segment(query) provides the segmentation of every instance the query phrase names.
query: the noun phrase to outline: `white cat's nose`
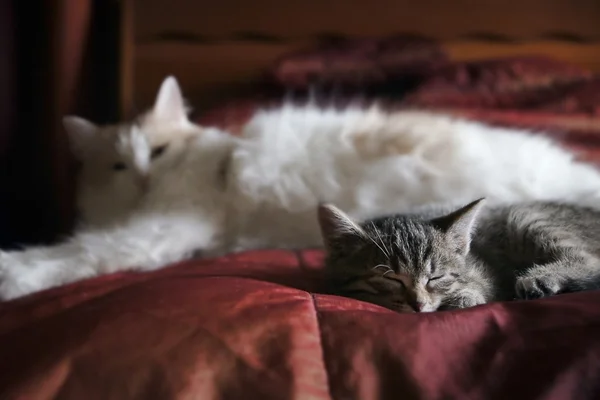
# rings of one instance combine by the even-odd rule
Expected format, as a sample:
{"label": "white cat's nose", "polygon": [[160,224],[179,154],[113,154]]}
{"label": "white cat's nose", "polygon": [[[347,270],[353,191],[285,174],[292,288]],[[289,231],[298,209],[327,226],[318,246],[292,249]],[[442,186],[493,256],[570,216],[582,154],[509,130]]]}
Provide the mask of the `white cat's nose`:
{"label": "white cat's nose", "polygon": [[145,192],[148,190],[149,184],[149,177],[146,175],[138,175],[137,180],[137,184],[140,189],[144,192]]}

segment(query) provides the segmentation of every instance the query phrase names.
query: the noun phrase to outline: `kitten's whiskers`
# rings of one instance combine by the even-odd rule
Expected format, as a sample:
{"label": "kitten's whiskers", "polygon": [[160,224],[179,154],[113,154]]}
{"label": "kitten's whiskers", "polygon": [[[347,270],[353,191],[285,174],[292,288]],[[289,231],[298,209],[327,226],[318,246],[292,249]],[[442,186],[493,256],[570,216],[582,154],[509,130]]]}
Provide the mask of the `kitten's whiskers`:
{"label": "kitten's whiskers", "polygon": [[389,258],[389,256],[386,252],[373,238],[369,237],[369,240],[378,247],[385,256]]}
{"label": "kitten's whiskers", "polygon": [[373,243],[379,248],[388,259],[390,258],[390,253],[388,249],[386,248],[378,229],[375,226],[373,222],[371,224],[375,233],[380,241],[381,245],[378,244],[374,239],[370,238]]}
{"label": "kitten's whiskers", "polygon": [[384,268],[388,269],[392,270],[391,269],[388,265],[383,264],[379,264],[375,266],[371,269],[374,270],[375,270],[379,268]]}

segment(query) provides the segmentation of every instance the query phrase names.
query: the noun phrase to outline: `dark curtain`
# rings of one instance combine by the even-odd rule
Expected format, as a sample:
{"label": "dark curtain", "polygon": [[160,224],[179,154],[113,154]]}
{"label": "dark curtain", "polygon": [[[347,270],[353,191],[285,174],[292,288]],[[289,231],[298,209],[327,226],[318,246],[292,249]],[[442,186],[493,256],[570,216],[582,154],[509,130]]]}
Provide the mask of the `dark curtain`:
{"label": "dark curtain", "polygon": [[33,2],[18,0],[0,1],[0,247],[5,248],[34,243],[47,243],[63,237],[71,230],[75,215],[73,203],[73,165],[60,119],[66,114],[78,114],[102,123],[116,120],[118,116],[119,14],[120,2],[115,0],[57,0]]}

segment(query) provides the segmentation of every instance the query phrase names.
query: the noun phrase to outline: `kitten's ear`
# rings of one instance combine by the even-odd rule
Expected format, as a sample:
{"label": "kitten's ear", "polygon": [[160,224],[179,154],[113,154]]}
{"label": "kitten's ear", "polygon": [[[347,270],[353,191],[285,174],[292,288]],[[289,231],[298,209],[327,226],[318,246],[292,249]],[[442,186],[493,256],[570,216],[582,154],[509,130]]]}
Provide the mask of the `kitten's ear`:
{"label": "kitten's ear", "polygon": [[156,119],[170,123],[185,123],[188,121],[186,104],[176,78],[172,76],[168,76],[162,83],[158,92],[153,108],[152,113]]}
{"label": "kitten's ear", "polygon": [[63,119],[63,125],[68,135],[71,148],[74,154],[79,157],[82,153],[86,145],[89,141],[96,133],[98,129],[98,126],[91,122],[83,118],[75,116],[65,116]]}
{"label": "kitten's ear", "polygon": [[348,217],[345,213],[336,207],[330,204],[320,204],[318,208],[318,219],[325,248],[329,250],[338,239],[349,236],[358,237],[364,237],[367,235],[362,228]]}
{"label": "kitten's ear", "polygon": [[481,198],[472,202],[465,206],[445,216],[435,219],[431,221],[435,226],[443,231],[451,242],[455,244],[459,253],[465,255],[469,252],[471,239],[475,223],[478,215],[485,202],[485,198]]}

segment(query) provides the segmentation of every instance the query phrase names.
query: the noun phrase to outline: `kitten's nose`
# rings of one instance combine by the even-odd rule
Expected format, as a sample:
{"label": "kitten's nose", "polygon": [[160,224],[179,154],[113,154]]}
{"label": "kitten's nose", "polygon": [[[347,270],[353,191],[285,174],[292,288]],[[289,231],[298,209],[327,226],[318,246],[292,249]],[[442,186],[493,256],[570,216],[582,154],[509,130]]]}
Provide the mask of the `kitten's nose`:
{"label": "kitten's nose", "polygon": [[425,305],[423,302],[416,300],[412,300],[414,301],[410,302],[410,306],[412,307],[415,312],[422,312],[423,309]]}

